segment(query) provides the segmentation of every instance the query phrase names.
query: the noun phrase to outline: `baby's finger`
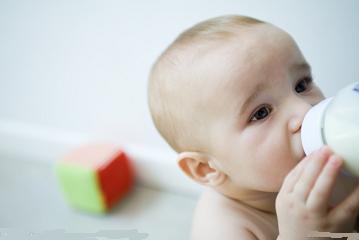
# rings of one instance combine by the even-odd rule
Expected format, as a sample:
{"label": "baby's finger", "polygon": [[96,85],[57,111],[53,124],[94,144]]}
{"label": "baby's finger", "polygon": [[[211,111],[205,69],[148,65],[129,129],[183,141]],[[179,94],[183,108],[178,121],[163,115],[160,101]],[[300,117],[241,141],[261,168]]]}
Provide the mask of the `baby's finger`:
{"label": "baby's finger", "polygon": [[296,184],[295,184],[293,192],[297,198],[303,201],[306,201],[314,185],[324,166],[330,155],[330,153],[328,149],[328,147],[323,147],[318,151],[313,154],[309,159],[309,162],[305,170],[300,177],[300,178]]}
{"label": "baby's finger", "polygon": [[347,219],[358,215],[359,211],[359,184],[354,191],[342,202],[332,210],[332,214],[335,221],[343,221]]}
{"label": "baby's finger", "polygon": [[314,186],[307,199],[306,205],[309,209],[317,212],[322,215],[326,214],[328,204],[330,196],[332,192],[341,166],[343,162],[342,159],[334,155],[332,155],[325,165]]}
{"label": "baby's finger", "polygon": [[281,191],[283,191],[287,193],[291,193],[293,190],[295,184],[298,180],[304,168],[307,163],[308,159],[308,157],[306,157],[298,163],[286,177],[282,186]]}

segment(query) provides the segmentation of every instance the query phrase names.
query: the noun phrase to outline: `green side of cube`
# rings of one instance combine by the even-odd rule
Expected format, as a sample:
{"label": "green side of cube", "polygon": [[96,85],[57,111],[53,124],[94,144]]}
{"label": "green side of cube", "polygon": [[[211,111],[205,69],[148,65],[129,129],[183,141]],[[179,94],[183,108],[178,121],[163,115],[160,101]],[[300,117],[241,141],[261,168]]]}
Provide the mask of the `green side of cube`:
{"label": "green side of cube", "polygon": [[72,207],[94,213],[102,213],[106,212],[106,208],[98,181],[96,172],[92,169],[81,166],[72,165],[67,163],[60,162],[56,166],[55,171],[65,197],[68,202]]}

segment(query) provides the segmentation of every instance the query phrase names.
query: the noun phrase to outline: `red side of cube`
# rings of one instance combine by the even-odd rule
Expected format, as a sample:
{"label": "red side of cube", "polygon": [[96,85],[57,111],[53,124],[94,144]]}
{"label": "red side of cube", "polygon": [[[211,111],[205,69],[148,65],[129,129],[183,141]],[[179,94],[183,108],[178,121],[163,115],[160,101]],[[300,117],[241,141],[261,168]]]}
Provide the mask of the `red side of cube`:
{"label": "red side of cube", "polygon": [[107,209],[109,209],[130,190],[134,182],[134,175],[133,168],[130,161],[124,152],[119,151],[112,160],[108,161],[106,165],[101,166],[98,170],[98,177],[99,183],[104,199]]}

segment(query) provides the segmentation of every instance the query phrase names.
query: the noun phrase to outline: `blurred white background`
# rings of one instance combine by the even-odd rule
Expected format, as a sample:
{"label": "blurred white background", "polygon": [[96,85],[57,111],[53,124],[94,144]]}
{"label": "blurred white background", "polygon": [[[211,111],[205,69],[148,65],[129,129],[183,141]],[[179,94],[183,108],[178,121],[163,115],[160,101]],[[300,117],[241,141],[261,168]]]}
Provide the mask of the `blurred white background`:
{"label": "blurred white background", "polygon": [[155,129],[150,118],[146,100],[147,77],[151,66],[156,58],[179,33],[201,20],[225,14],[242,14],[268,21],[281,27],[293,36],[312,67],[315,79],[327,96],[333,95],[337,90],[348,83],[358,80],[359,72],[359,0],[305,0],[299,1],[275,0],[220,0],[208,1],[200,0],[164,1],[76,0],[65,0],[61,1],[49,0],[1,0],[0,6],[0,143],[5,150],[26,151],[26,147],[37,141],[41,142],[37,147],[31,146],[28,152],[52,151],[49,142],[79,142],[88,136],[92,138],[115,139],[124,142],[137,144],[161,151],[174,155]]}

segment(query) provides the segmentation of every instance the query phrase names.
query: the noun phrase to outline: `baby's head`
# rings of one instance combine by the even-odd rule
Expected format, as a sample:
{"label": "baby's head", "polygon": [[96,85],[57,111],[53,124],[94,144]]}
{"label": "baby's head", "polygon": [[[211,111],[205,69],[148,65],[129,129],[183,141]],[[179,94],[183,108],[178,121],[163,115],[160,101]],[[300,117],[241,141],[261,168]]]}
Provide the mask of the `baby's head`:
{"label": "baby's head", "polygon": [[310,68],[296,44],[289,34],[273,25],[252,18],[241,16],[223,16],[204,21],[182,33],[161,55],[152,68],[148,88],[150,110],[156,127],[160,133],[174,150],[178,152],[178,162],[181,169],[194,180],[204,185],[210,186],[232,198],[240,198],[251,192],[278,192],[285,176],[304,156],[300,135],[301,126],[304,115],[312,106],[323,99],[323,95],[312,81]]}

